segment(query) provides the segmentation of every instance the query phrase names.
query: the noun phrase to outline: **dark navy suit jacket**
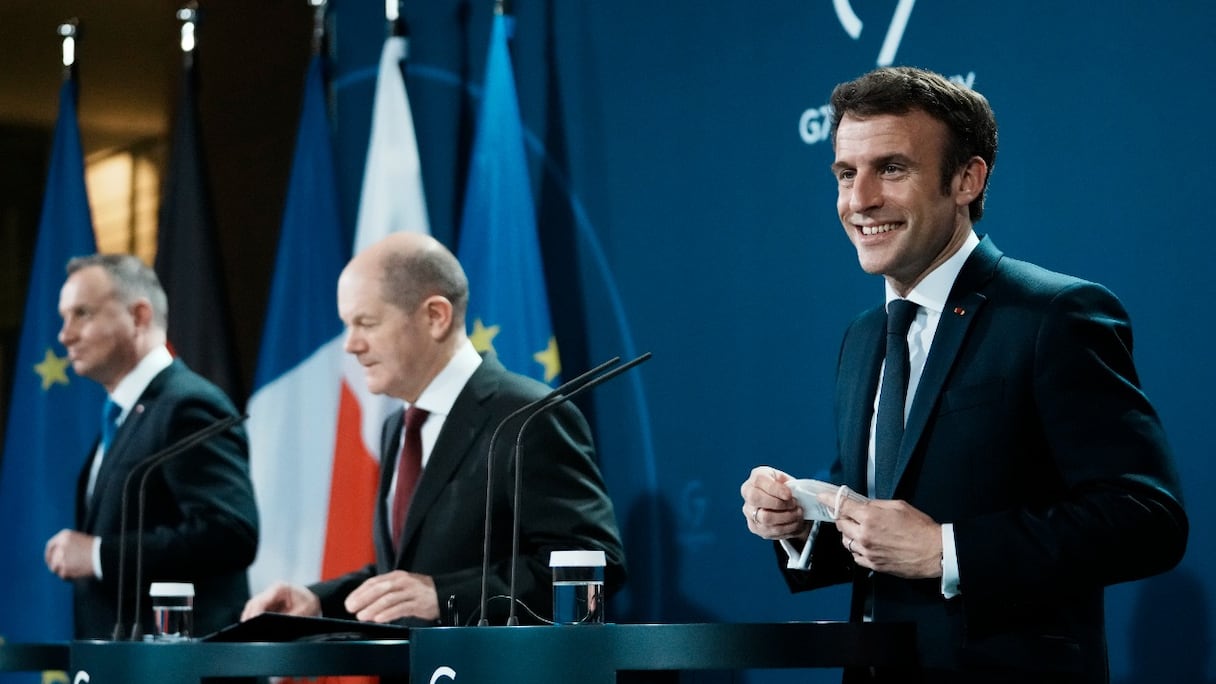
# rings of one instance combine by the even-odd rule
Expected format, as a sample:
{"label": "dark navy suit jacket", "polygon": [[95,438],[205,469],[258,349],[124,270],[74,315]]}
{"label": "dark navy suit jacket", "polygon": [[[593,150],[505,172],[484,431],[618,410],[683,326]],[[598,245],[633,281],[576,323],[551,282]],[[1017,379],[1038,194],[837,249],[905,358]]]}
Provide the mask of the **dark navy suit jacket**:
{"label": "dark navy suit jacket", "polygon": [[[1010,680],[1108,682],[1102,589],[1111,584],[1145,577],[1172,568],[1184,554],[1189,524],[1181,504],[1180,486],[1158,416],[1141,389],[1133,361],[1131,326],[1121,302],[1103,287],[1006,257],[985,237],[962,268],[941,317],[910,412],[899,457],[894,491],[875,492],[877,498],[902,499],[941,523],[954,523],[962,596],[944,600],[938,579],[912,581],[870,572],[853,564],[834,525],[824,525],[814,545],[810,572],[786,571],[787,582],[797,591],[849,580],[854,584],[852,617],[859,620],[869,599],[874,620],[916,622],[919,654],[923,667],[948,671],[1007,673]],[[847,330],[840,353],[835,404],[838,450],[831,477],[865,492],[867,444],[884,343],[884,310],[877,308],[862,315]]]}
{"label": "dark navy suit jacket", "polygon": [[[247,436],[243,427],[236,426],[152,469],[147,482],[142,544],[141,616],[145,635],[151,633],[151,612],[147,586],[154,581],[187,581],[195,584],[195,633],[201,636],[237,622],[250,593],[245,570],[255,557],[258,539],[258,517],[249,472]],[[118,430],[101,464],[91,500],[86,495],[91,457],[79,475],[77,497],[77,530],[101,537],[102,580],[91,578],[75,580],[75,636],[82,639],[110,638],[117,618],[118,575],[123,573],[123,623],[133,623],[135,566],[137,553],[138,488],[149,456],[214,423],[237,413],[231,401],[218,388],[176,360],[151,381]],[[121,534],[123,488],[133,470],[129,492],[125,540]],[[119,571],[120,555],[125,567]]]}
{"label": "dark navy suit jacket", "polygon": [[[444,624],[477,622],[481,590],[488,442],[499,423],[513,411],[549,393],[550,387],[506,370],[491,354],[486,357],[462,390],[445,422],[410,503],[401,551],[394,553],[383,504],[394,474],[404,417],[400,412],[386,421],[382,435],[380,488],[375,504],[374,535],[376,562],[354,572],[309,587],[321,598],[325,616],[352,618],[342,605],[347,595],[370,577],[398,569],[432,576],[435,582]],[[517,596],[528,606],[515,611],[522,622],[538,622],[527,610],[544,619],[552,618],[552,582],[548,565],[550,551],[565,549],[604,550],[607,558],[606,585],[610,592],[624,583],[624,556],[612,506],[595,460],[589,427],[579,410],[568,402],[537,417],[527,428],[521,451],[523,466],[520,555],[516,570]],[[495,445],[488,596],[505,597],[509,591],[515,468],[509,463],[522,417],[503,430]],[[501,597],[490,600],[488,611],[492,623],[504,623],[510,604]],[[447,611],[451,597],[459,617]]]}

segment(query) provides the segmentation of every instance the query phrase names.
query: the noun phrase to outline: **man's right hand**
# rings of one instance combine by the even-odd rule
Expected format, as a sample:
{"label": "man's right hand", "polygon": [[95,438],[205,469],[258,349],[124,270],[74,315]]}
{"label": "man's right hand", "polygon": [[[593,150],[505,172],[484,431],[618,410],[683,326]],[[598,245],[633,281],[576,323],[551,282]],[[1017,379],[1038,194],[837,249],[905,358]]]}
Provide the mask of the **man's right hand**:
{"label": "man's right hand", "polygon": [[254,596],[246,603],[241,616],[241,622],[265,612],[273,612],[306,617],[321,617],[320,599],[305,587],[278,582]]}
{"label": "man's right hand", "polygon": [[772,540],[795,538],[806,539],[809,533],[809,524],[804,520],[803,511],[786,483],[793,479],[788,474],[768,466],[759,466],[752,470],[748,479],[742,484],[740,489],[743,500],[742,512],[752,533],[765,539]]}

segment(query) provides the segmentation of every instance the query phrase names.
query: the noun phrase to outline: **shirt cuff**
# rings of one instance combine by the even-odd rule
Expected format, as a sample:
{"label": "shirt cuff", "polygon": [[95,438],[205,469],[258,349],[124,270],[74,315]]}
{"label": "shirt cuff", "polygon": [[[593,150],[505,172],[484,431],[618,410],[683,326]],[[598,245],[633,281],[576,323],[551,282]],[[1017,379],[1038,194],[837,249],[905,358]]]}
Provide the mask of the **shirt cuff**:
{"label": "shirt cuff", "polygon": [[92,553],[92,559],[93,573],[97,580],[103,580],[101,562],[100,548],[101,546],[101,536],[97,536],[93,538]]}
{"label": "shirt cuff", "polygon": [[948,599],[961,595],[961,585],[952,523],[944,523],[941,528],[943,553],[942,558],[942,573],[941,591],[943,596]]}

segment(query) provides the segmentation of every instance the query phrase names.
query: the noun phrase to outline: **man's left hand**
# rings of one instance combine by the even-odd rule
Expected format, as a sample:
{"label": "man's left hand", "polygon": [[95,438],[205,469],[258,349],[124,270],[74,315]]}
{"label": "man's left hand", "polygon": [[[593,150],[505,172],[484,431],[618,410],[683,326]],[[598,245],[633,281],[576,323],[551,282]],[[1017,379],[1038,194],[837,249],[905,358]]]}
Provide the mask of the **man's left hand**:
{"label": "man's left hand", "polygon": [[399,570],[369,578],[349,594],[344,603],[346,609],[359,620],[380,623],[386,623],[407,617],[411,617],[434,621],[439,619],[440,615],[437,593],[433,577]]}
{"label": "man's left hand", "polygon": [[[942,577],[942,552],[941,525],[922,512],[901,500],[874,500],[859,502],[845,498],[841,503],[836,525],[841,535],[841,543],[851,554],[858,565],[876,571],[908,579]],[[834,499],[820,494],[820,500],[827,505],[834,505]]]}

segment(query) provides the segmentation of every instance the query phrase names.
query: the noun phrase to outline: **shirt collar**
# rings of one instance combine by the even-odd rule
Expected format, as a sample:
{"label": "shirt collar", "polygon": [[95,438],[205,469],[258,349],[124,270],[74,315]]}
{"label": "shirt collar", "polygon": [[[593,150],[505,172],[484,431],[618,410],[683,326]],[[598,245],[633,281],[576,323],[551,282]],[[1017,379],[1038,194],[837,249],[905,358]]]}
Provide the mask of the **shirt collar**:
{"label": "shirt collar", "polygon": [[134,369],[119,381],[110,397],[112,401],[122,408],[121,421],[137,402],[153,379],[173,362],[173,357],[166,346],[161,345],[148,353],[138,362]]}
{"label": "shirt collar", "polygon": [[[458,348],[447,364],[423,391],[415,403],[418,407],[426,410],[433,415],[447,416],[463,388],[482,362],[482,357],[475,349],[470,341],[466,339]],[[411,405],[406,401],[407,408]]]}
{"label": "shirt collar", "polygon": [[[967,259],[978,245],[979,240],[975,232],[971,231],[963,244],[954,254],[923,278],[908,294],[905,298],[927,309],[939,314],[943,311],[953,285]],[[899,297],[890,285],[885,284],[886,304]]]}

